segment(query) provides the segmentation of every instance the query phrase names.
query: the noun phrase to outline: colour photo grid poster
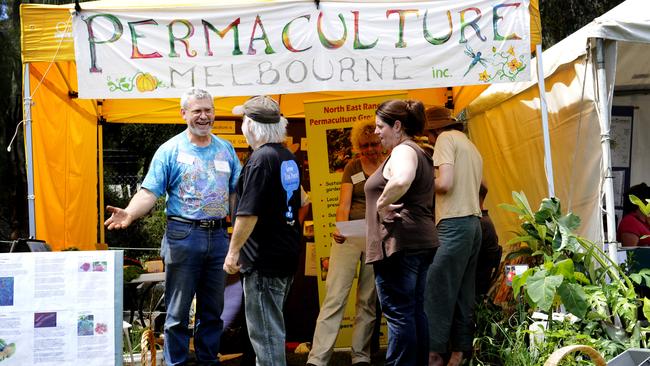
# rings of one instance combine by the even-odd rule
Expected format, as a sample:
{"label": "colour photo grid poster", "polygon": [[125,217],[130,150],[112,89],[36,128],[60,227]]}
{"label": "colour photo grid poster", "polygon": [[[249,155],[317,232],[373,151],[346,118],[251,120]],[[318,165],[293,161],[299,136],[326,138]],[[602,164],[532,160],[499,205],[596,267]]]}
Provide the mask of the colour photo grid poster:
{"label": "colour photo grid poster", "polygon": [[80,364],[87,366],[112,366],[118,363],[116,355],[121,353],[121,328],[121,319],[117,319],[116,305],[121,309],[121,300],[116,302],[116,265],[121,270],[121,252],[97,251],[76,252],[12,253],[0,254],[0,366],[28,365],[49,366],[76,366]]}

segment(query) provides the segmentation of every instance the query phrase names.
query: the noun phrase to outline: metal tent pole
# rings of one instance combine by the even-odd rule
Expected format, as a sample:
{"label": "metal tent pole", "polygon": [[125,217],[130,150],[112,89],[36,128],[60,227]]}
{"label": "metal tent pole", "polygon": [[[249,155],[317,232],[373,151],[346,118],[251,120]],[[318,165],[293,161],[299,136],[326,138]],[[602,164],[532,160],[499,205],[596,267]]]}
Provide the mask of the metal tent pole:
{"label": "metal tent pole", "polygon": [[547,105],[545,95],[545,86],[544,73],[542,59],[542,52],[541,43],[536,46],[536,55],[537,67],[538,83],[540,98],[540,105],[542,116],[542,123],[544,144],[545,162],[545,169],[548,187],[549,197],[555,197],[554,182],[553,168],[551,152]]}
{"label": "metal tent pole", "polygon": [[596,69],[598,101],[597,106],[599,112],[601,131],[602,169],[604,173],[603,190],[605,198],[606,221],[607,227],[607,236],[605,244],[607,244],[609,257],[615,262],[617,262],[617,256],[618,244],[616,241],[616,233],[615,210],[611,161],[610,136],[610,109],[605,64],[605,59],[604,40],[601,38],[596,38]]}
{"label": "metal tent pole", "polygon": [[30,86],[30,64],[26,63],[24,67],[23,96],[24,110],[23,108],[24,117],[25,151],[27,184],[27,195],[29,226],[29,234],[30,238],[36,238],[35,209],[34,181],[33,166],[32,133],[32,129],[31,108],[32,102]]}

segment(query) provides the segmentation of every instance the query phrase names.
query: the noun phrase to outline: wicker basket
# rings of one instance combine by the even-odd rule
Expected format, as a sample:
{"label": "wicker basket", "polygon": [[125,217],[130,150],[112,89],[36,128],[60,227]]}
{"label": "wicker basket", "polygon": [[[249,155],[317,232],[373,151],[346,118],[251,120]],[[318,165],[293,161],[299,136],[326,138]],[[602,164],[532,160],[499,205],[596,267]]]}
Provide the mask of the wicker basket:
{"label": "wicker basket", "polygon": [[597,366],[606,366],[607,364],[605,360],[599,352],[589,346],[583,345],[572,345],[570,346],[566,346],[554,351],[548,359],[544,364],[544,366],[555,366],[559,365],[560,361],[567,355],[576,352],[581,352],[589,356],[592,362]]}

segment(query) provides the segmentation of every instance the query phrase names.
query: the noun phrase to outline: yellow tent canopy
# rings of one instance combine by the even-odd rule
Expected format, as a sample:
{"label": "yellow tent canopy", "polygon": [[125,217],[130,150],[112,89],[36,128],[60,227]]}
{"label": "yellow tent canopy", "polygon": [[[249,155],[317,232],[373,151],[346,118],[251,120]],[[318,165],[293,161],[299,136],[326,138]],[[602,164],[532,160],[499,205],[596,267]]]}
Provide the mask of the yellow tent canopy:
{"label": "yellow tent canopy", "polygon": [[[25,105],[32,107],[25,110],[27,148],[28,172],[30,219],[30,235],[46,241],[56,250],[72,246],[82,249],[94,249],[97,243],[104,240],[97,235],[104,212],[98,208],[102,204],[101,135],[101,121],[108,123],[174,123],[179,121],[178,99],[119,99],[83,100],[76,97],[78,89],[73,40],[71,36],[71,5],[53,6],[49,5],[21,4],[21,46],[24,69]],[[421,100],[427,105],[443,105],[452,97],[457,112],[465,107],[485,89],[486,85],[409,90],[408,97]],[[106,0],[81,3],[83,9],[154,9],[178,7],[215,6],[215,1],[195,0],[190,3],[176,0],[148,0],[142,1]],[[373,95],[377,92],[351,91],[276,95],[284,115],[290,118],[304,118],[303,103],[308,100]],[[232,107],[241,103],[246,97],[216,98],[215,103],[217,118],[230,118]],[[541,41],[538,0],[530,2],[532,48]],[[262,0],[239,0],[235,1],[219,1],[218,6],[231,7],[246,3],[269,2]]]}

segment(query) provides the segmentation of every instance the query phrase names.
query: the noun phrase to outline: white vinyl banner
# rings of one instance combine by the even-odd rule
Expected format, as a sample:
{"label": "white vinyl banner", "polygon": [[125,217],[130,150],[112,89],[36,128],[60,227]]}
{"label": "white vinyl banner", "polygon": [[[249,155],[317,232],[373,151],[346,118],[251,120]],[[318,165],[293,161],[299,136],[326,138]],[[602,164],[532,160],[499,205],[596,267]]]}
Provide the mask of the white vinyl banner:
{"label": "white vinyl banner", "polygon": [[396,90],[521,81],[530,79],[530,28],[528,0],[433,0],[435,1],[369,3],[321,2],[318,10],[313,2],[293,2],[248,4],[235,7],[108,10],[85,10],[74,16],[73,28],[80,98],[143,98],[178,97],[190,86],[208,89],[214,96],[235,96],[335,90]]}

